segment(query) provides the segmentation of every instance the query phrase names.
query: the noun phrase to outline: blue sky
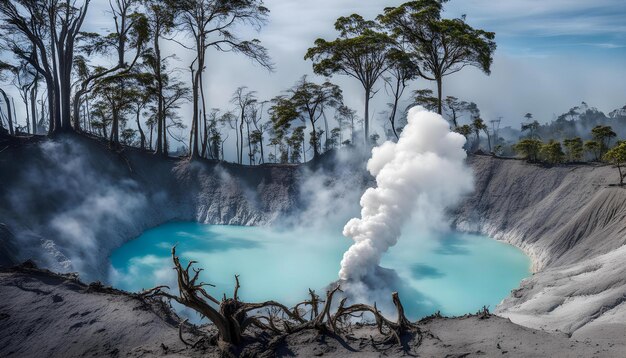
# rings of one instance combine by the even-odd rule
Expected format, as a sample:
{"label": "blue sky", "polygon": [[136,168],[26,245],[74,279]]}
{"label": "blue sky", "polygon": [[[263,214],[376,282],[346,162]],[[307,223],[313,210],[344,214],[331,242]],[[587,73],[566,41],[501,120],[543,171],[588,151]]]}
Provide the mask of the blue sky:
{"label": "blue sky", "polygon": [[572,0],[566,1],[558,0],[546,1],[524,0],[514,0],[500,1],[495,5],[483,0],[455,1],[448,4],[451,13],[466,12],[469,22],[497,32],[502,50],[515,54],[556,55],[560,54],[575,55],[613,55],[626,53],[626,2],[622,0],[604,0],[590,1]]}

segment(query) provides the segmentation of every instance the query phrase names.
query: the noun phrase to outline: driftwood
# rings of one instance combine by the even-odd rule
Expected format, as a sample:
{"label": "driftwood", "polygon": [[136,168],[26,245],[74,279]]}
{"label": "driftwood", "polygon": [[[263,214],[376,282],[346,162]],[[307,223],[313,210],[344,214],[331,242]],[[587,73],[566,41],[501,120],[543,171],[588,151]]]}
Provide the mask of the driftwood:
{"label": "driftwood", "polygon": [[[195,261],[190,261],[184,269],[176,255],[176,250],[174,246],[171,251],[174,268],[177,272],[179,295],[174,295],[164,290],[168,286],[158,286],[140,294],[145,297],[162,297],[173,300],[194,310],[210,320],[218,330],[218,340],[224,344],[237,346],[242,343],[246,330],[250,327],[255,327],[261,330],[278,336],[297,332],[308,329],[313,329],[323,333],[341,334],[346,332],[354,318],[369,314],[373,315],[378,330],[385,338],[383,342],[388,343],[393,342],[402,343],[402,336],[407,333],[417,334],[421,343],[421,333],[418,327],[406,318],[399,296],[395,291],[391,296],[397,311],[397,318],[395,322],[384,317],[375,305],[357,304],[346,306],[346,298],[342,299],[337,308],[332,310],[333,296],[342,289],[337,285],[326,293],[326,297],[323,301],[313,290],[309,290],[310,299],[303,301],[290,308],[276,301],[269,301],[258,303],[247,303],[239,300],[238,291],[240,287],[239,276],[235,276],[235,286],[232,298],[223,297],[220,302],[206,291],[205,287],[213,285],[198,281],[201,270],[194,268]],[[180,336],[185,345],[192,345],[183,339],[181,329]]]}

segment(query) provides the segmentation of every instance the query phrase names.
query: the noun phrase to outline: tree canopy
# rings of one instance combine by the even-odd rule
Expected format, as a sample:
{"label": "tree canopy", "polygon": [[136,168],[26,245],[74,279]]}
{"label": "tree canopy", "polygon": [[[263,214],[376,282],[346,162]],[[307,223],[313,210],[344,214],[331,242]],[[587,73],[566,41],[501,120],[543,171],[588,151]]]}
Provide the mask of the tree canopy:
{"label": "tree canopy", "polygon": [[613,148],[608,151],[604,156],[604,160],[616,166],[618,170],[619,174],[619,185],[622,186],[624,185],[624,178],[626,178],[626,173],[622,173],[622,169],[626,164],[626,141],[623,141]]}
{"label": "tree canopy", "polygon": [[474,28],[467,24],[464,17],[453,19],[442,18],[443,5],[448,0],[419,0],[405,3],[397,7],[387,7],[379,18],[380,22],[390,29],[392,35],[395,40],[404,44],[417,65],[417,69],[421,77],[436,82],[438,91],[437,97],[438,101],[437,109],[439,114],[443,114],[443,78],[447,76],[460,71],[467,66],[476,67],[489,75],[496,45],[494,33]]}
{"label": "tree canopy", "polygon": [[325,76],[332,76],[336,74],[345,75],[357,79],[365,90],[364,126],[366,142],[369,137],[369,104],[371,99],[376,93],[374,86],[391,65],[389,58],[389,50],[393,44],[392,40],[382,29],[381,25],[372,20],[366,20],[357,13],[347,17],[340,17],[335,24],[335,28],[339,33],[339,37],[332,41],[328,41],[320,38],[315,41],[315,46],[309,49],[304,57],[313,61],[313,68],[315,73]]}

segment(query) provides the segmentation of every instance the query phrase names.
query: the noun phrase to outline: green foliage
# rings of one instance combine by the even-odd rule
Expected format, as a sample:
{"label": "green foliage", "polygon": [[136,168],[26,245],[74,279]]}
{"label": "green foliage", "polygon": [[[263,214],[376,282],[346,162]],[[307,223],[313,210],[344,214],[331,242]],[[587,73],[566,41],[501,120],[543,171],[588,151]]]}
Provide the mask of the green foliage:
{"label": "green foliage", "polygon": [[429,89],[418,89],[413,92],[414,100],[414,105],[419,105],[430,111],[436,111],[438,106],[438,98],[433,95],[433,91]]}
{"label": "green foliage", "polygon": [[604,155],[603,159],[612,164],[617,165],[626,165],[626,141],[622,141],[619,145],[616,146],[611,149]]}
{"label": "green foliage", "polygon": [[523,156],[523,158],[531,162],[536,162],[539,158],[539,154],[542,146],[542,142],[540,140],[527,138],[521,140],[513,146],[514,151],[519,154]]}
{"label": "green foliage", "polygon": [[387,52],[392,43],[391,39],[381,31],[380,25],[374,21],[366,20],[359,15],[355,14],[348,17],[340,17],[335,24],[335,28],[340,34],[338,38],[333,41],[327,41],[320,38],[315,41],[315,46],[308,49],[305,58],[313,61],[313,68],[315,73],[325,76],[331,76],[335,74],[342,74],[356,78],[366,87],[370,88],[388,67]]}
{"label": "green foliage", "polygon": [[468,137],[472,132],[472,128],[471,126],[466,124],[458,127],[454,130],[458,133],[462,135],[467,139]]}
{"label": "green foliage", "polygon": [[[538,129],[540,126],[539,122],[535,120],[531,122],[522,124],[521,127],[521,131],[524,132],[528,132],[527,138],[536,139],[540,138],[538,134]],[[528,112],[525,116],[526,119],[532,119],[532,115]]]}
{"label": "green foliage", "polygon": [[272,101],[272,105],[269,110],[270,116],[275,129],[286,129],[291,126],[291,122],[298,118],[299,118],[299,114],[296,103],[286,96],[276,96]]}
{"label": "green foliage", "polygon": [[626,177],[626,173],[622,173],[622,167],[626,166],[626,141],[623,141],[611,149],[607,151],[603,158],[606,161],[616,166],[618,170],[620,178],[619,177],[620,182],[620,186],[624,186],[624,178]]}
{"label": "green foliage", "polygon": [[561,144],[559,141],[551,140],[549,142],[541,145],[540,152],[541,158],[548,163],[555,164],[562,163],[566,155],[563,152]]}
{"label": "green foliage", "polygon": [[325,115],[325,111],[329,108],[336,108],[341,107],[343,98],[341,89],[338,86],[327,81],[322,84],[318,84],[308,81],[305,75],[292,88],[287,91],[287,95],[279,96],[272,100],[273,104],[269,110],[274,129],[288,130],[293,122],[298,119],[309,123],[311,127],[311,132],[310,143],[314,150],[314,157],[318,156],[320,151],[321,137],[323,132],[316,128],[317,121]]}
{"label": "green foliage", "polygon": [[290,158],[291,163],[300,163],[302,158],[303,151],[304,137],[304,130],[307,128],[303,126],[298,126],[300,127],[295,128],[291,136],[287,139],[287,143],[291,148],[291,153]]}
{"label": "green foliage", "polygon": [[572,162],[581,162],[583,159],[584,149],[583,144],[583,140],[579,137],[571,139],[566,139],[563,141],[563,145],[565,148],[565,153],[567,161]]}
{"label": "green foliage", "polygon": [[474,103],[470,103],[460,100],[456,97],[452,96],[447,96],[444,101],[444,110],[448,115],[449,119],[452,123],[453,128],[457,128],[459,126],[458,119],[463,112],[470,111],[474,108],[478,109]]}
{"label": "green foliage", "polygon": [[134,145],[136,145],[135,140],[136,142],[137,131],[131,128],[127,128],[122,131],[120,135],[121,137],[121,142],[125,145],[129,146]]}
{"label": "green foliage", "polygon": [[341,133],[341,128],[337,127],[336,127],[331,130],[331,136],[328,141],[327,146],[329,149],[333,149],[337,147],[340,143]]}
{"label": "green foliage", "polygon": [[477,151],[480,147],[480,133],[481,131],[485,131],[485,133],[488,129],[487,125],[484,122],[480,117],[477,116],[472,119],[471,127],[476,136],[475,149]]}
{"label": "green foliage", "polygon": [[443,77],[458,72],[467,66],[474,66],[489,74],[494,52],[496,48],[494,33],[474,28],[467,24],[464,17],[453,19],[442,19],[441,14],[445,0],[418,0],[405,3],[397,7],[388,7],[377,19],[388,28],[396,41],[405,45],[409,53],[416,63],[421,77],[438,83],[438,111],[442,113],[441,82]]}
{"label": "green foliage", "polygon": [[606,126],[598,125],[592,129],[592,136],[595,141],[600,145],[599,152],[600,159],[607,151],[610,147],[610,143],[612,139],[616,137],[616,133],[613,130],[611,126]]}
{"label": "green foliage", "polygon": [[365,90],[364,131],[366,142],[369,135],[369,101],[375,94],[373,87],[378,80],[395,62],[389,60],[389,52],[394,44],[393,40],[385,33],[377,22],[365,19],[359,15],[355,14],[348,17],[341,17],[335,22],[335,27],[340,36],[331,42],[320,38],[315,41],[315,46],[308,49],[305,58],[313,61],[313,69],[315,73],[325,76],[331,76],[336,74],[345,75],[357,79]]}
{"label": "green foliage", "polygon": [[589,153],[593,156],[596,161],[599,160],[601,151],[601,146],[597,141],[593,140],[589,140],[584,142],[584,148],[585,152]]}

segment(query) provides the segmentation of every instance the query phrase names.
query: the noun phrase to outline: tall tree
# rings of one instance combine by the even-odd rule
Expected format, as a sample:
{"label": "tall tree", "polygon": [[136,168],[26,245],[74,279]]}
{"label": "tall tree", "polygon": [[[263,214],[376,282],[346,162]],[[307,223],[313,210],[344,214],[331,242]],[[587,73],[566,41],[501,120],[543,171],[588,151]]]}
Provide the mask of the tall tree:
{"label": "tall tree", "polygon": [[335,119],[339,124],[341,129],[345,127],[350,128],[350,141],[344,141],[342,136],[341,140],[342,144],[345,142],[348,142],[353,145],[356,141],[355,136],[355,125],[359,120],[356,114],[356,111],[348,107],[345,104],[340,106],[337,110],[335,114]]}
{"label": "tall tree", "polygon": [[464,101],[459,100],[457,97],[451,96],[446,96],[444,103],[444,109],[447,114],[449,119],[452,123],[453,128],[457,128],[459,125],[458,120],[462,113],[470,109],[470,104]]}
{"label": "tall tree", "polygon": [[74,60],[76,41],[84,21],[90,1],[86,0],[79,6],[75,0],[53,0],[31,1],[21,0],[17,1],[7,0],[0,0],[0,18],[2,22],[1,28],[5,34],[1,39],[5,48],[9,48],[18,59],[26,61],[41,74],[47,84],[49,116],[51,121],[49,130],[53,133],[72,130],[71,113],[72,72]]}
{"label": "tall tree", "polygon": [[[20,61],[19,65],[14,68],[13,84],[16,88],[24,104],[26,116],[26,127],[28,132],[30,132],[31,124],[31,106],[30,104],[32,88],[35,87],[38,80],[38,73],[25,61]],[[33,134],[36,126],[33,120]]]}
{"label": "tall tree", "polygon": [[547,143],[542,144],[540,150],[540,154],[545,161],[551,164],[557,164],[563,162],[565,155],[562,150],[561,142],[555,140],[551,140]]}
{"label": "tall tree", "polygon": [[119,144],[121,129],[123,130],[128,120],[128,116],[133,112],[133,105],[139,96],[140,91],[137,87],[135,74],[127,74],[123,75],[106,77],[96,83],[98,84],[93,89],[94,97],[99,101],[103,102],[108,114],[111,116],[111,129],[109,139],[111,143]]}
{"label": "tall tree", "polygon": [[527,161],[532,162],[536,162],[538,159],[542,144],[540,140],[532,138],[524,138],[517,143],[513,145],[514,151],[522,155]]}
{"label": "tall tree", "polygon": [[250,25],[258,30],[265,24],[269,11],[263,4],[263,0],[181,0],[176,3],[182,17],[182,26],[193,39],[194,45],[190,49],[195,50],[196,56],[190,67],[192,78],[192,96],[193,110],[190,137],[190,158],[197,158],[200,153],[199,148],[200,144],[199,131],[201,113],[205,113],[206,102],[201,100],[201,93],[203,86],[203,76],[206,66],[206,51],[210,48],[225,51],[241,53],[268,69],[273,68],[266,50],[257,39],[249,40],[243,40],[235,34],[235,30],[244,25]]}
{"label": "tall tree", "polygon": [[530,121],[533,119],[533,115],[530,113],[526,113],[524,116],[525,120],[526,118],[526,123],[522,123],[521,126],[521,131],[524,132],[528,132],[528,138],[534,139],[538,139],[539,137],[538,132],[540,125],[538,121],[536,120]]}
{"label": "tall tree", "polygon": [[387,26],[396,40],[404,44],[416,63],[420,76],[428,80],[435,81],[437,85],[438,113],[442,115],[443,107],[443,78],[447,76],[460,71],[467,66],[474,66],[489,74],[496,45],[494,41],[495,33],[473,28],[465,22],[465,17],[454,19],[445,19],[441,17],[443,5],[448,0],[418,0],[405,3],[400,6],[386,8],[383,14],[379,17],[379,21]]}
{"label": "tall tree", "polygon": [[599,158],[603,157],[604,153],[606,153],[610,147],[611,140],[616,137],[616,133],[613,130],[611,126],[604,126],[600,125],[593,128],[591,132],[592,132],[592,136],[595,141],[600,145],[599,152]]}
{"label": "tall tree", "polygon": [[356,79],[360,82],[365,92],[364,125],[364,137],[365,145],[368,146],[370,116],[369,111],[370,101],[376,93],[374,87],[376,83],[390,66],[388,59],[388,52],[393,43],[390,37],[382,31],[382,27],[376,21],[366,20],[358,14],[354,14],[348,17],[340,17],[335,24],[335,28],[339,33],[339,37],[331,42],[320,38],[316,40],[315,45],[306,52],[305,59],[313,60],[313,68],[315,73],[326,76],[331,76],[335,74],[347,75]]}
{"label": "tall tree", "polygon": [[[77,59],[82,62],[83,71],[78,71],[80,79],[78,89],[74,92],[73,107],[74,129],[80,130],[79,111],[83,101],[83,97],[99,85],[98,81],[110,82],[112,78],[123,76],[132,72],[144,49],[149,36],[148,18],[139,12],[140,0],[110,0],[109,4],[114,26],[112,31],[104,35],[96,33],[82,33],[80,38],[81,42],[80,51],[89,56],[96,54],[107,55],[114,54],[116,61],[109,67],[98,66],[95,71],[90,71],[86,61],[83,56]],[[111,145],[119,145],[119,123],[114,119],[112,125]],[[135,50],[130,62],[127,61],[128,53],[131,48]]]}
{"label": "tall tree", "polygon": [[[14,135],[13,124],[11,106],[11,102],[8,95],[4,89],[0,86],[0,94],[2,95],[2,99],[5,104],[8,116],[7,115],[8,123],[7,122],[9,135]],[[0,80],[4,80],[7,76],[7,73],[15,73],[15,67],[7,63],[0,61]],[[2,110],[0,106],[0,135],[7,130],[3,127],[2,120]]]}
{"label": "tall tree", "polygon": [[157,103],[154,112],[154,119],[157,131],[155,150],[155,154],[160,155],[165,154],[165,145],[167,133],[164,111],[165,96],[164,91],[168,79],[165,72],[166,61],[163,57],[160,43],[164,36],[168,35],[175,27],[176,8],[174,0],[144,0],[145,11],[145,15],[148,19],[149,32],[151,37],[152,44],[150,50],[144,53],[144,61],[153,77],[154,81],[154,93]]}
{"label": "tall tree", "polygon": [[473,118],[472,123],[472,128],[476,136],[476,142],[475,149],[478,150],[480,149],[480,132],[483,131],[487,131],[488,127],[480,117],[477,116]]}
{"label": "tall tree", "polygon": [[238,118],[238,122],[236,130],[237,160],[239,164],[243,164],[244,132],[244,126],[246,122],[251,115],[258,101],[256,97],[256,91],[247,91],[247,87],[243,86],[236,89],[236,90],[231,99],[231,103],[235,104],[237,108]]}
{"label": "tall tree", "polygon": [[267,131],[271,126],[271,121],[266,122],[262,122],[265,105],[269,102],[267,101],[263,101],[254,106],[250,114],[250,117],[254,127],[251,138],[253,145],[258,146],[259,148],[260,159],[260,163],[265,163],[264,143],[265,135]]}
{"label": "tall tree", "polygon": [[319,142],[320,144],[319,131],[316,126],[319,119],[323,117],[326,109],[330,107],[337,108],[341,106],[343,98],[341,89],[338,86],[327,81],[321,85],[308,81],[307,77],[303,76],[291,89],[287,91],[287,96],[275,101],[271,111],[273,113],[272,120],[275,127],[282,127],[289,128],[292,121],[299,119],[304,122],[308,122],[311,127],[310,141],[313,149],[313,158],[317,159],[320,153]]}
{"label": "tall tree", "polygon": [[388,60],[390,64],[387,72],[388,76],[383,76],[386,86],[386,87],[392,96],[392,103],[390,103],[389,122],[393,133],[398,139],[399,137],[396,125],[396,120],[399,103],[410,81],[416,78],[418,74],[416,67],[411,58],[402,48],[393,48],[388,55]]}
{"label": "tall tree", "polygon": [[620,143],[605,154],[603,159],[608,162],[616,166],[618,170],[619,174],[619,185],[622,186],[624,185],[624,180],[626,177],[626,173],[622,173],[622,169],[626,164],[626,141]]}
{"label": "tall tree", "polygon": [[578,162],[582,161],[584,152],[583,145],[583,140],[579,137],[569,139],[565,139],[563,143],[566,150],[566,154],[568,161],[573,162]]}

